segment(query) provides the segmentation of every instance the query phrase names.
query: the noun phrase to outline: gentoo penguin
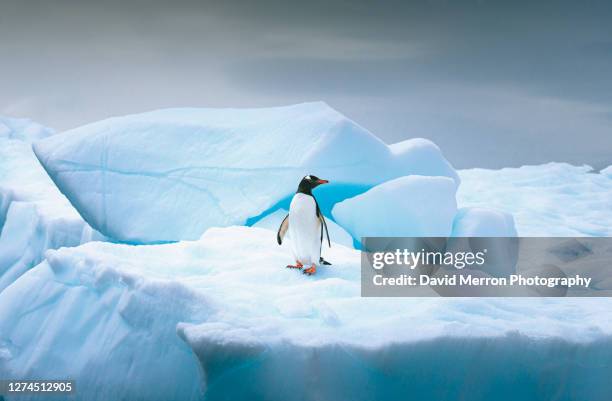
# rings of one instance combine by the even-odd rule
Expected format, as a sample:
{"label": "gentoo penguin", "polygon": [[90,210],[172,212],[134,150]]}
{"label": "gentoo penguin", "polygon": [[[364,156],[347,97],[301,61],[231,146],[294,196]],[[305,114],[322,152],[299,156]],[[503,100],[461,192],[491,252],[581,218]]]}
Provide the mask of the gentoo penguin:
{"label": "gentoo penguin", "polygon": [[286,267],[302,269],[305,265],[310,267],[303,270],[304,274],[313,275],[316,271],[316,264],[330,264],[321,257],[321,251],[324,229],[327,236],[327,243],[331,246],[326,222],[317,202],[312,193],[312,189],[328,182],[313,175],[307,175],[300,182],[298,189],[291,202],[288,215],[282,221],[277,234],[277,241],[280,246],[284,237],[288,230],[291,239],[293,253],[296,264]]}

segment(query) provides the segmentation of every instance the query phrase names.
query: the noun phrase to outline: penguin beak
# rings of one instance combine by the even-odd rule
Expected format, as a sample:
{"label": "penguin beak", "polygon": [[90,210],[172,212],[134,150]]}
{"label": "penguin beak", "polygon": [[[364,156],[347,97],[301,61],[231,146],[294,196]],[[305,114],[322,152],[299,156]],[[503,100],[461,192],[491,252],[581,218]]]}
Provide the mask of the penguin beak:
{"label": "penguin beak", "polygon": [[320,179],[316,182],[319,184],[326,184],[330,182],[327,180]]}

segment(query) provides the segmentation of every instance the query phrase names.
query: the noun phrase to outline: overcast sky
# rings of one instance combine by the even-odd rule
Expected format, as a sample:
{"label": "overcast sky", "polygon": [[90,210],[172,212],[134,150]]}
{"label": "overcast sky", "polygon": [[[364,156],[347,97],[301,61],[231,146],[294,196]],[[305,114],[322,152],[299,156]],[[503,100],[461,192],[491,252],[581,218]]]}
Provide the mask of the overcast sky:
{"label": "overcast sky", "polygon": [[612,2],[574,1],[305,1],[106,1],[0,0],[0,115],[29,117],[60,131],[106,117],[165,107],[190,106],[215,107],[251,107],[281,105],[321,99],[390,143],[412,137],[428,137],[437,143],[455,167],[498,167],[559,161],[603,167],[612,163]]}

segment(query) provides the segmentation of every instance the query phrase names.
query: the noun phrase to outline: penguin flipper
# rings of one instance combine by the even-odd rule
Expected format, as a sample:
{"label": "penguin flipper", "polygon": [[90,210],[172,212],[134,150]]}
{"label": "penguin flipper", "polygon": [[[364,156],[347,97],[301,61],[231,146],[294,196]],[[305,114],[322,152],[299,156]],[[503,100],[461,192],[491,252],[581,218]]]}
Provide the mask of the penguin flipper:
{"label": "penguin flipper", "polygon": [[319,218],[321,221],[321,244],[323,241],[323,231],[325,231],[329,247],[331,247],[331,243],[329,234],[326,222],[324,217],[322,213],[321,215],[320,213]]}
{"label": "penguin flipper", "polygon": [[282,241],[289,227],[289,219],[288,221],[289,214],[287,214],[287,215],[283,220],[280,225],[277,234],[277,243],[282,246]]}
{"label": "penguin flipper", "polygon": [[316,213],[316,214],[321,224],[321,244],[322,244],[324,236],[323,235],[323,231],[324,229],[327,237],[328,245],[330,247],[332,246],[331,245],[329,233],[325,218],[320,209],[315,197]]}

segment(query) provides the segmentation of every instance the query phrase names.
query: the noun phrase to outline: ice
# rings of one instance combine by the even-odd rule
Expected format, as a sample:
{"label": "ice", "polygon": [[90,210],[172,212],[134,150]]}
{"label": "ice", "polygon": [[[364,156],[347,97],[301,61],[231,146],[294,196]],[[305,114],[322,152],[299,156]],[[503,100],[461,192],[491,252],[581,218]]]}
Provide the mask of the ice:
{"label": "ice", "polygon": [[538,166],[525,166],[518,168],[506,168],[499,170],[473,169],[460,171],[462,183],[458,190],[457,199],[459,207],[474,207],[493,208],[513,215],[519,236],[551,237],[556,236],[612,236],[612,180],[603,174],[594,173],[590,166],[574,166],[563,163],[550,163]]}
{"label": "ice", "polygon": [[14,139],[30,143],[35,140],[45,138],[54,134],[54,130],[32,121],[28,119],[9,118],[0,116],[0,139]]}
{"label": "ice", "polygon": [[[407,394],[423,396],[444,387],[445,391],[434,398],[447,401],[477,390],[470,399],[489,400],[496,389],[506,391],[495,399],[547,399],[558,390],[556,383],[563,381],[565,394],[577,393],[589,400],[605,399],[609,387],[604,365],[611,357],[612,320],[609,300],[492,299],[360,298],[360,253],[337,244],[327,251],[332,267],[321,267],[313,278],[283,267],[292,259],[288,250],[275,244],[275,231],[252,227],[211,228],[199,240],[160,245],[138,246],[96,242],[47,252],[47,259],[0,293],[0,348],[5,350],[0,372],[3,377],[71,377],[79,383],[78,399],[97,400],[120,399],[251,399],[286,400],[298,393],[303,399],[362,399],[401,398]],[[535,379],[544,375],[553,379],[548,386]]]}
{"label": "ice", "polygon": [[447,237],[451,234],[453,222],[457,209],[455,198],[455,184],[452,179],[445,177],[430,177],[414,175],[395,179],[376,186],[368,191],[355,197],[343,201],[335,205],[332,211],[333,218],[352,235],[354,239],[358,240],[362,237],[391,237],[395,236],[416,237]]}
{"label": "ice", "polygon": [[28,120],[18,119],[0,118],[0,292],[27,270],[42,261],[45,249],[77,245],[94,238],[103,238],[87,225],[70,204],[66,198],[59,192],[38,162],[31,149],[30,141],[50,135],[54,132]]}
{"label": "ice", "polygon": [[[362,235],[476,236],[555,235],[612,235],[612,180],[602,171],[556,163],[495,171],[478,169],[459,172],[463,181],[454,200],[459,180],[436,146],[420,138],[389,146],[320,102],[276,109],[244,110],[176,109],[106,120],[60,135],[26,120],[0,119],[0,378],[76,379],[78,400],[148,399],[161,400],[238,399],[269,400],[306,399],[421,399],[526,400],[558,399],[560,386],[567,399],[610,400],[608,365],[612,357],[612,319],[610,299],[519,299],[361,298],[360,293],[360,253],[350,245]],[[313,173],[336,182],[314,191],[328,220],[333,245],[323,253],[333,266],[321,266],[313,278],[283,267],[292,261],[287,243],[277,246],[276,231],[301,175]],[[105,238],[92,229],[53,184],[31,152],[30,141],[45,137],[35,147],[51,176],[83,214],[119,239],[137,242],[194,238],[169,244],[135,245],[91,241]],[[18,399],[39,399],[25,394]],[[234,224],[253,225],[209,228]]]}
{"label": "ice", "polygon": [[[119,264],[112,265],[112,253],[106,253],[98,265],[80,258],[74,260],[72,265],[62,265],[53,256],[25,274],[0,294],[0,349],[4,346],[7,356],[0,364],[0,377],[15,378],[75,379],[77,391],[74,400],[89,400],[148,399],[155,400],[201,400],[202,385],[197,365],[189,347],[177,337],[175,327],[178,321],[188,322],[193,305],[205,305],[205,301],[178,284],[147,279],[125,272],[117,271]],[[32,395],[19,398],[37,400],[41,395]]]}
{"label": "ice", "polygon": [[448,176],[458,185],[458,176],[436,146],[427,140],[417,139],[390,146],[322,102],[283,107],[259,109],[169,109],[103,120],[36,142],[33,149],[53,180],[91,226],[110,237],[124,242],[147,243],[199,238],[208,227],[239,224],[280,207],[294,193],[301,178],[312,173],[331,181],[320,201],[322,210],[327,213],[335,203],[387,180],[411,174]]}
{"label": "ice", "polygon": [[474,207],[472,208],[461,208],[455,217],[453,227],[452,236],[457,237],[516,237],[517,233],[512,215],[501,211],[482,208]]}
{"label": "ice", "polygon": [[[475,252],[481,249],[487,249],[486,275],[498,277],[507,276],[516,273],[517,234],[513,217],[507,213],[496,210],[476,207],[460,208],[454,219],[452,237],[447,245],[447,250],[456,252],[461,251],[470,251]],[[504,239],[492,238],[490,237],[505,237]]]}
{"label": "ice", "polygon": [[45,250],[66,246],[75,246],[89,240],[91,237],[85,223],[79,219],[47,218],[33,202],[12,202],[8,212],[6,222],[0,235],[0,292],[29,269],[41,261]]}
{"label": "ice", "polygon": [[601,174],[608,177],[608,178],[612,178],[612,165],[609,166],[601,170],[600,173]]}
{"label": "ice", "polygon": [[461,181],[449,164],[443,160],[441,149],[432,142],[423,138],[411,138],[388,146],[394,156],[395,165],[394,168],[400,171],[410,171],[410,174],[428,176],[442,176],[451,177],[457,184]]}

